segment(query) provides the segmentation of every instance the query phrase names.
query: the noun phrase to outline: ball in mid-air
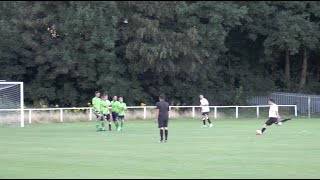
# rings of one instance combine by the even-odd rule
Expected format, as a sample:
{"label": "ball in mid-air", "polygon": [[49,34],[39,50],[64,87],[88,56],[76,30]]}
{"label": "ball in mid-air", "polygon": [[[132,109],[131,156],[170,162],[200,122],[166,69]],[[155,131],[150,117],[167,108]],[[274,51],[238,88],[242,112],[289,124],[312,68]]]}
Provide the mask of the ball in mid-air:
{"label": "ball in mid-air", "polygon": [[256,135],[261,135],[262,134],[261,130],[256,130]]}

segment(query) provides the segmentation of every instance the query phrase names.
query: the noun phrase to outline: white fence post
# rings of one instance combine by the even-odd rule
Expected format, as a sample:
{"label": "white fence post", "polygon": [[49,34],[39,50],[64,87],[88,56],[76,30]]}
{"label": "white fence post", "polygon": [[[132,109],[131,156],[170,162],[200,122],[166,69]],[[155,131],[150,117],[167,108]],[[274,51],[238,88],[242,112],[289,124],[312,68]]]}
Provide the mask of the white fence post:
{"label": "white fence post", "polygon": [[238,106],[236,106],[236,118],[238,118]]}
{"label": "white fence post", "polygon": [[60,109],[60,121],[63,122],[63,109]]}
{"label": "white fence post", "polygon": [[192,117],[195,118],[195,107],[193,105],[192,110]]}
{"label": "white fence post", "polygon": [[31,110],[29,110],[29,124],[31,124]]}
{"label": "white fence post", "polygon": [[311,99],[309,94],[308,99],[308,117],[310,120],[311,115],[310,117],[311,112],[310,114],[311,110],[311,104],[310,106],[311,102]]}
{"label": "white fence post", "polygon": [[257,106],[257,118],[259,118],[259,106]]}
{"label": "white fence post", "polygon": [[89,112],[89,117],[90,115],[89,119],[91,122],[92,118],[92,109],[90,107]]}
{"label": "white fence post", "polygon": [[297,116],[297,105],[294,105],[295,109],[295,116]]}
{"label": "white fence post", "polygon": [[144,119],[146,119],[146,107],[144,107]]}
{"label": "white fence post", "polygon": [[21,112],[20,117],[21,123],[20,123],[22,128],[23,126],[24,128],[24,83],[22,82],[20,82],[20,86],[21,84],[20,89],[21,87],[20,94],[20,106],[21,104],[20,108],[21,110],[20,114]]}
{"label": "white fence post", "polygon": [[215,105],[214,110],[214,118],[217,118],[217,107]]}

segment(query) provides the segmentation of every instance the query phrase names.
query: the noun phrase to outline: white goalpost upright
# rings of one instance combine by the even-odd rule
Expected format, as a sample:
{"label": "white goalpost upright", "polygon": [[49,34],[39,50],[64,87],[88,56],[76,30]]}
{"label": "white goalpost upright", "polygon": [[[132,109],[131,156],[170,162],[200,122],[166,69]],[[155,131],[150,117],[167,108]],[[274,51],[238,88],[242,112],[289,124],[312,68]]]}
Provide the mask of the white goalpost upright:
{"label": "white goalpost upright", "polygon": [[0,80],[0,123],[6,123],[10,124],[18,122],[20,122],[20,126],[24,128],[24,86],[23,82],[8,82],[4,80]]}

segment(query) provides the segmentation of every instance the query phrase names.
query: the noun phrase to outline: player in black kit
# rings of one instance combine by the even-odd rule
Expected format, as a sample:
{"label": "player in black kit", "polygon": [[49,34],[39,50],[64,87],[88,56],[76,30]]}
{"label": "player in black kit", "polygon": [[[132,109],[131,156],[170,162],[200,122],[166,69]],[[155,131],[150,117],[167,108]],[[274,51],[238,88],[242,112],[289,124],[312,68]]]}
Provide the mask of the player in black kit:
{"label": "player in black kit", "polygon": [[169,113],[170,109],[169,107],[169,103],[165,101],[165,97],[164,95],[160,95],[159,98],[159,102],[156,103],[156,117],[158,121],[158,128],[160,128],[160,141],[158,142],[163,142],[163,138],[163,134],[165,134],[165,140],[164,142],[167,142],[168,134],[168,127]]}

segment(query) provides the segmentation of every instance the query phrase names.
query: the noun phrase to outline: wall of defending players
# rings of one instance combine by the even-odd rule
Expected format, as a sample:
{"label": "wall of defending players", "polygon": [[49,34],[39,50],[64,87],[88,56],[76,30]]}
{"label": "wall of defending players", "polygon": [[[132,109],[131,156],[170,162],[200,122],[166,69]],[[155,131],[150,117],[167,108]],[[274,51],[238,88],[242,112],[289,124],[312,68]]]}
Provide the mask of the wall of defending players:
{"label": "wall of defending players", "polygon": [[106,94],[101,95],[99,91],[95,91],[95,96],[92,100],[92,104],[94,109],[94,113],[96,116],[96,131],[106,131],[107,127],[107,123],[108,125],[108,130],[112,132],[112,123],[116,124],[115,125],[115,130],[118,131],[122,131],[124,127],[125,117],[125,113],[127,109],[126,103],[123,101],[123,97],[121,97],[113,96],[112,101],[109,101],[108,95]]}

